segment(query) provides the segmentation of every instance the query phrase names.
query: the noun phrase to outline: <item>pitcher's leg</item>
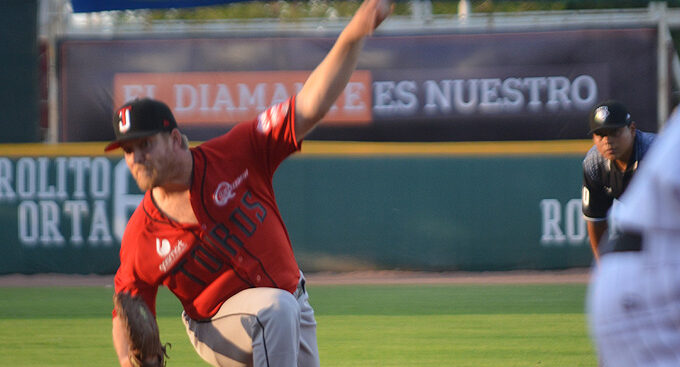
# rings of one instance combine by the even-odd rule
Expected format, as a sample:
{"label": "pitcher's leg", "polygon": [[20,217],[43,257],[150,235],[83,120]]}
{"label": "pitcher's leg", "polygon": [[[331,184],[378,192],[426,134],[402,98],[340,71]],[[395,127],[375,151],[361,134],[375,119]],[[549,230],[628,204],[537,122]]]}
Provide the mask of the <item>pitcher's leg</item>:
{"label": "pitcher's leg", "polygon": [[269,297],[263,297],[267,306],[260,309],[255,319],[251,319],[250,327],[253,344],[253,364],[257,367],[271,367],[275,366],[290,367],[296,367],[298,358],[300,334],[300,308],[295,298],[289,292],[276,290],[280,292],[270,294]]}
{"label": "pitcher's leg", "polygon": [[249,318],[249,316],[236,314],[229,316],[225,315],[213,322],[198,322],[189,318],[184,312],[182,315],[188,336],[198,355],[212,366],[231,367],[241,367],[252,366],[252,340],[243,325],[243,320]]}
{"label": "pitcher's leg", "polygon": [[188,334],[198,354],[209,363],[215,366],[297,366],[297,361],[300,336],[300,307],[296,299],[289,292],[272,288],[255,288],[242,291],[225,302],[216,315],[209,321],[196,321],[186,317],[184,319]]}
{"label": "pitcher's leg", "polygon": [[297,299],[301,309],[300,330],[300,349],[298,359],[298,367],[319,367],[320,363],[317,343],[316,328],[316,323],[313,309],[309,303],[308,294],[306,292]]}

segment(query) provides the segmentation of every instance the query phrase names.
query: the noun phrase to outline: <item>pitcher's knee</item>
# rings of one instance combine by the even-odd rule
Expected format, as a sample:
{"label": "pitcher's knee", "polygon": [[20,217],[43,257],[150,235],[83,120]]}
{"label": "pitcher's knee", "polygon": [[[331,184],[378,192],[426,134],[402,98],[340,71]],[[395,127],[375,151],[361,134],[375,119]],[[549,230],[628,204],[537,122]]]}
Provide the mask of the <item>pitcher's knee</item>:
{"label": "pitcher's knee", "polygon": [[298,322],[300,318],[300,307],[294,296],[289,292],[281,290],[277,290],[270,295],[267,306],[260,311],[260,316],[267,316],[263,314],[268,314],[269,318],[280,319],[289,319]]}

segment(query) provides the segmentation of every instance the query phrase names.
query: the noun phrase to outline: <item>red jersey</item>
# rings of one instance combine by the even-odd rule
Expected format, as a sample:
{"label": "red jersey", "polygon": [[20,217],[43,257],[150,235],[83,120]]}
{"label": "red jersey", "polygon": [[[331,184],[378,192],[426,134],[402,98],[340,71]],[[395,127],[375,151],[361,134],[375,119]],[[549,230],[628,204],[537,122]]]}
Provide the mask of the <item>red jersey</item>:
{"label": "red jersey", "polygon": [[272,182],[274,171],[284,159],[300,148],[294,133],[294,97],[286,102],[270,108],[251,122],[238,124],[226,134],[210,140],[191,150],[193,165],[190,202],[199,224],[185,224],[174,221],[163,214],[156,205],[149,190],[129,220],[121,243],[120,258],[121,264],[115,276],[115,292],[128,291],[142,296],[154,313],[158,286],[163,284],[178,297],[188,315],[195,320],[207,319],[216,313],[224,301],[242,290],[253,287],[273,287],[295,292],[299,278],[299,269],[293,254],[291,243],[276,203]]}

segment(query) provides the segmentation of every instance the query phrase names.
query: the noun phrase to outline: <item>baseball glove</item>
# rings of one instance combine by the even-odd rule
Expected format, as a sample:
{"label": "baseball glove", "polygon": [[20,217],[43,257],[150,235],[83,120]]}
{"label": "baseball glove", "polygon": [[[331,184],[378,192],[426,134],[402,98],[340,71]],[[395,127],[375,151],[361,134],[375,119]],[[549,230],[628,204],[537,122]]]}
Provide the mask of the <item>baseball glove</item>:
{"label": "baseball glove", "polygon": [[122,292],[114,295],[113,300],[115,309],[117,314],[121,319],[127,330],[130,342],[129,353],[129,358],[132,365],[136,367],[161,367],[165,366],[165,359],[167,358],[166,345],[161,344],[158,326],[155,318],[141,297],[132,295],[126,292]]}

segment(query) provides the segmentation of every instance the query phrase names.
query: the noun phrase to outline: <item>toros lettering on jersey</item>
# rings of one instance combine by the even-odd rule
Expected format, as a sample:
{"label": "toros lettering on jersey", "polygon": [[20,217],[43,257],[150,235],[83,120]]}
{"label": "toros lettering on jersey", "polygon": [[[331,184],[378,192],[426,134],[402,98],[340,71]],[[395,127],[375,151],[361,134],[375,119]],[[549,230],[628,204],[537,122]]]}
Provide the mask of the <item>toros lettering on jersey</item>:
{"label": "toros lettering on jersey", "polygon": [[263,223],[267,213],[265,207],[255,199],[250,192],[245,192],[241,198],[240,203],[231,213],[226,223],[216,223],[212,229],[207,232],[203,242],[193,248],[190,255],[195,261],[181,263],[179,267],[172,272],[177,273],[181,272],[189,279],[198,284],[203,285],[208,283],[210,279],[203,279],[199,274],[203,272],[189,267],[194,266],[200,266],[202,270],[214,275],[227,263],[240,263],[237,257],[250,256],[247,252],[239,250],[248,244],[248,240],[256,231],[259,224]]}

